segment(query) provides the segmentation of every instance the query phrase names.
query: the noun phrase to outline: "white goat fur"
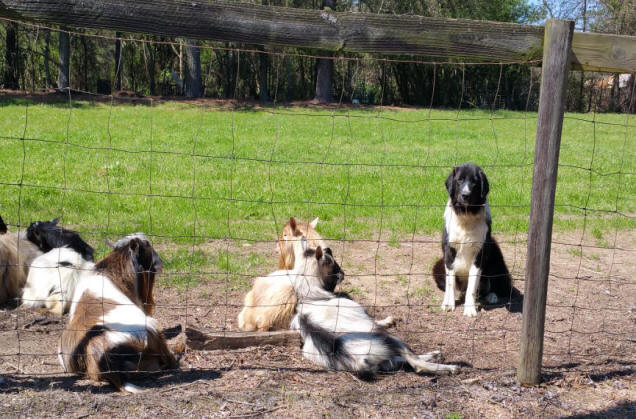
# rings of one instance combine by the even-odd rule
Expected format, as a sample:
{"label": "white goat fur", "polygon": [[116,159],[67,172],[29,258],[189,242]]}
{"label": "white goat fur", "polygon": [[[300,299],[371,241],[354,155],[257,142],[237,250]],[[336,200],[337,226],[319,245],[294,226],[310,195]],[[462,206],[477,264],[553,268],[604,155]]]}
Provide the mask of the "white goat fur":
{"label": "white goat fur", "polygon": [[77,252],[67,247],[54,249],[36,258],[32,263],[22,295],[22,305],[29,308],[44,308],[55,314],[62,315],[70,309],[76,287],[83,273],[91,272],[95,263],[87,261]]}

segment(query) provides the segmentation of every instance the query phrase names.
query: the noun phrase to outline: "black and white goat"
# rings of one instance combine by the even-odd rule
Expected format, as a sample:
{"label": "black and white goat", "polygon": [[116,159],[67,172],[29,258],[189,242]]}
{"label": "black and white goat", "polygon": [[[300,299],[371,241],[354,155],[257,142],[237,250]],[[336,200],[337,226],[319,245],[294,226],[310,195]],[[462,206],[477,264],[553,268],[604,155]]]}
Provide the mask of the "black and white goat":
{"label": "black and white goat", "polygon": [[25,284],[29,272],[29,268],[34,259],[43,253],[38,248],[38,247],[26,239],[26,234],[23,232],[19,232],[10,233],[4,221],[0,218],[0,304],[4,304],[17,299],[20,295],[21,291]]}
{"label": "black and white goat", "polygon": [[77,232],[58,226],[59,217],[51,221],[34,222],[27,229],[26,236],[45,253],[32,261],[28,276],[22,294],[22,306],[35,309],[43,308],[55,314],[61,315],[70,309],[74,291],[83,271],[94,269],[93,248],[82,239]]}
{"label": "black and white goat", "polygon": [[82,258],[88,261],[94,261],[94,249],[82,239],[77,232],[58,226],[60,216],[50,221],[38,221],[33,223],[27,228],[26,235],[27,239],[34,243],[43,252],[48,252],[55,248],[67,247],[80,254]]}
{"label": "black and white goat", "polygon": [[440,351],[436,351],[420,356],[416,355],[403,341],[387,332],[385,328],[377,324],[366,312],[362,306],[353,300],[335,295],[334,290],[337,284],[343,280],[344,273],[334,259],[331,250],[319,247],[315,249],[307,249],[302,260],[303,272],[296,275],[294,279],[294,288],[298,297],[296,312],[291,324],[291,329],[300,331],[303,341],[303,356],[325,368],[350,371],[369,377],[380,371],[395,371],[405,363],[409,364],[416,373],[452,374],[459,370],[459,366],[439,364],[432,362],[441,359]]}
{"label": "black and white goat", "polygon": [[83,271],[75,291],[68,324],[61,337],[59,352],[60,362],[67,372],[82,374],[95,381],[106,381],[122,391],[137,392],[142,390],[129,382],[132,376],[144,372],[155,372],[178,367],[178,360],[168,347],[164,335],[159,331],[157,321],[151,316],[154,306],[152,291],[156,275],[162,271],[162,261],[143,233],[136,233],[127,236],[116,243],[112,252],[96,264],[94,271]]}

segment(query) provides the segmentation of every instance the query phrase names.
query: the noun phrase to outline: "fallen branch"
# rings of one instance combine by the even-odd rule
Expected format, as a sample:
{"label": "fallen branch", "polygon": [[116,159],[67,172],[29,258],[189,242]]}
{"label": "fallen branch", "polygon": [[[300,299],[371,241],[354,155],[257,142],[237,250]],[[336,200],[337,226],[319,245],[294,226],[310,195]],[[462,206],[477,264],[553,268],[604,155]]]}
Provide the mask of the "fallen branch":
{"label": "fallen branch", "polygon": [[299,333],[295,331],[252,332],[218,332],[210,333],[191,327],[186,327],[186,343],[189,348],[201,350],[237,349],[254,346],[272,345],[279,346],[301,346],[301,339]]}

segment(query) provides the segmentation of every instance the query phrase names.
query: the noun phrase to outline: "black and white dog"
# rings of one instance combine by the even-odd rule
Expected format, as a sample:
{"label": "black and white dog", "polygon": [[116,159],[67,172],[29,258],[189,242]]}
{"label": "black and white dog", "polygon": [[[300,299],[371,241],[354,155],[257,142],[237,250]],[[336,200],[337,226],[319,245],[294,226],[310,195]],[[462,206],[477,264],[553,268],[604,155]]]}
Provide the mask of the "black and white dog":
{"label": "black and white dog", "polygon": [[445,291],[444,299],[441,307],[443,311],[454,311],[456,300],[461,299],[461,295],[465,292],[464,315],[471,317],[477,316],[477,298],[483,299],[489,304],[496,304],[502,299],[509,298],[512,291],[512,281],[500,248],[491,235],[491,215],[487,197],[489,190],[489,183],[483,170],[473,163],[463,163],[453,169],[445,182],[449,197],[444,214],[444,226],[442,240],[443,260],[439,260],[433,269],[433,275],[439,288]]}

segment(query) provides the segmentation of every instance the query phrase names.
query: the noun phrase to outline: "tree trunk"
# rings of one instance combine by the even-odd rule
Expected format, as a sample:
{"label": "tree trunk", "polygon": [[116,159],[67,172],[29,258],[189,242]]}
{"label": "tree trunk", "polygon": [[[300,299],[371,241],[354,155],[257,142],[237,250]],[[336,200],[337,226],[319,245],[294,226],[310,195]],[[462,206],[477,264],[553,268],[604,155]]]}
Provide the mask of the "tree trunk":
{"label": "tree trunk", "polygon": [[86,36],[81,36],[81,42],[83,50],[83,60],[82,65],[83,69],[82,88],[83,90],[88,91],[89,90],[88,85],[88,77],[89,69],[88,71],[89,54],[89,50],[88,41]]}
{"label": "tree trunk", "polygon": [[617,73],[613,75],[612,80],[613,80],[610,95],[609,112],[613,112],[617,111],[618,97],[619,90],[619,86],[620,80],[619,82],[620,75]]}
{"label": "tree trunk", "polygon": [[[271,98],[269,94],[268,76],[269,60],[269,56],[264,53],[259,53],[259,92],[259,99],[261,103],[271,102]],[[264,51],[263,47],[256,48],[260,51]]]}
{"label": "tree trunk", "polygon": [[[317,73],[316,84],[316,88],[314,101],[321,103],[329,103],[334,101],[333,86],[333,59],[317,59],[316,66]],[[335,10],[336,6],[336,0],[322,0],[321,8],[324,10],[327,9]],[[330,53],[323,55],[332,55]]]}
{"label": "tree trunk", "polygon": [[50,30],[45,30],[45,43],[44,56],[45,78],[44,87],[47,88],[51,87],[53,84],[51,77],[50,68]]}
{"label": "tree trunk", "polygon": [[5,66],[3,80],[4,88],[11,89],[19,89],[19,75],[20,73],[18,33],[18,28],[17,23],[8,23],[6,29],[6,41],[5,62]]}
{"label": "tree trunk", "polygon": [[117,39],[115,42],[115,82],[114,91],[121,91],[121,83],[122,65],[121,67],[122,55],[121,42],[120,38],[122,37],[122,33],[117,31],[115,35]]}
{"label": "tree trunk", "polygon": [[[70,87],[70,38],[68,32],[59,32],[59,69],[58,74],[57,85],[58,89],[64,89]],[[62,30],[66,30],[66,27],[62,27]]]}
{"label": "tree trunk", "polygon": [[198,98],[203,96],[202,79],[201,67],[199,41],[197,40],[186,40],[186,48],[187,64],[186,62],[185,96],[189,98]]}
{"label": "tree trunk", "polygon": [[144,43],[147,51],[147,69],[149,77],[150,89],[150,94],[154,96],[156,94],[155,71],[155,55],[154,46],[150,43]]}

